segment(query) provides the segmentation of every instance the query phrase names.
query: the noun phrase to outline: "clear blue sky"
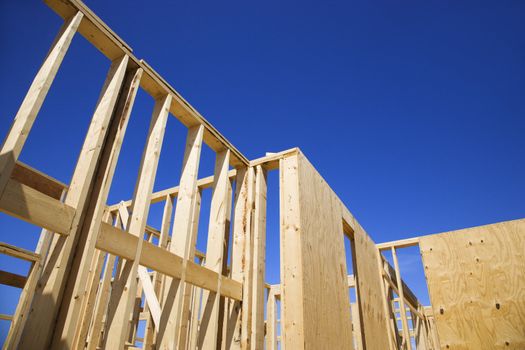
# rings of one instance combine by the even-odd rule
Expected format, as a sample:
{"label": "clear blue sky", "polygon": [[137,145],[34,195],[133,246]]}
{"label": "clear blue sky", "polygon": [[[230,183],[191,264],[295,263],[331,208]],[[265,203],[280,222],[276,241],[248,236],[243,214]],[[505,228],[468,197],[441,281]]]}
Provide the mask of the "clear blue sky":
{"label": "clear blue sky", "polygon": [[[298,145],[377,243],[385,241],[525,217],[525,2],[519,1],[366,1],[294,2],[198,1],[90,1],[85,3],[133,48],[136,56],[145,59],[237,147],[250,159]],[[80,36],[76,36],[20,159],[68,183],[109,62]],[[26,91],[62,22],[42,1],[0,1],[0,104],[2,108],[0,135],[3,139]],[[143,91],[138,97],[109,203],[130,198],[153,102]],[[185,130],[173,117],[169,124],[156,189],[174,185],[178,182]],[[275,172],[269,175],[268,250],[268,281],[278,283],[278,178]],[[0,240],[34,250],[39,229],[0,214]],[[17,293],[13,288],[0,287],[0,313],[12,313]],[[417,250],[401,257],[407,272],[405,278],[410,281]],[[11,259],[0,258],[0,269],[22,273],[24,268]],[[212,174],[213,154],[205,149],[201,176]],[[153,206],[150,223],[158,227],[161,208]],[[199,248],[205,249],[205,226],[199,236]],[[8,323],[0,320],[0,336],[4,337]],[[203,204],[203,226],[207,225],[206,208]],[[409,283],[417,292],[425,286]]]}

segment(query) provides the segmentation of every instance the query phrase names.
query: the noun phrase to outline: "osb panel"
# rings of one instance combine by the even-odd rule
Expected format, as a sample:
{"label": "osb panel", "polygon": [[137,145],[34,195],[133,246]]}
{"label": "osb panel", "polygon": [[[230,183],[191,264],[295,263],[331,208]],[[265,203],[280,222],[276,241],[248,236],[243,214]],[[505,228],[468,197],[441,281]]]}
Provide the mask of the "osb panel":
{"label": "osb panel", "polygon": [[425,267],[425,272],[441,345],[443,349],[525,349],[525,220],[517,220],[428,236],[421,238],[420,247]]}

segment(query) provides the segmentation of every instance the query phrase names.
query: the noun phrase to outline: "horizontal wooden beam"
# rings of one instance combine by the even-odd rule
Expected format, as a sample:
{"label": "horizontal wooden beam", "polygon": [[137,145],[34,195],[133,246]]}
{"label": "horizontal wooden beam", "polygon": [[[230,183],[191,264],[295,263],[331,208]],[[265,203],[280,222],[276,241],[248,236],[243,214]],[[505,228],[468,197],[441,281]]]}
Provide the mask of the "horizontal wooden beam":
{"label": "horizontal wooden beam", "polygon": [[4,193],[0,199],[0,211],[56,233],[64,234],[68,234],[75,214],[75,209],[31,187],[10,178],[7,185]]}
{"label": "horizontal wooden beam", "polygon": [[[183,259],[179,256],[172,253],[149,242],[145,241],[143,243],[139,264],[174,278],[181,279]],[[128,260],[133,260],[135,256],[135,251],[138,238],[106,223],[102,223],[100,232],[97,239],[96,248],[107,252],[111,254],[120,256]],[[192,261],[187,261],[186,276],[186,282],[190,283],[194,285],[218,293],[217,289],[219,274],[195,263]],[[239,282],[224,276],[222,276],[220,295],[237,300],[242,300],[242,284]]]}
{"label": "horizontal wooden beam", "polygon": [[0,320],[12,321],[13,317],[12,315],[2,314],[0,314]]}
{"label": "horizontal wooden beam", "polygon": [[420,237],[414,237],[412,238],[404,239],[376,244],[376,247],[380,250],[388,250],[392,248],[392,247],[399,248],[403,248],[408,247],[415,246],[419,245]]}
{"label": "horizontal wooden beam", "polygon": [[63,191],[69,187],[65,184],[23,163],[19,161],[17,161],[11,174],[11,178],[17,181],[49,196],[60,201]]}
{"label": "horizontal wooden beam", "polygon": [[0,284],[5,285],[11,286],[17,288],[23,289],[27,280],[27,278],[28,277],[1,270],[0,271]]}
{"label": "horizontal wooden beam", "polygon": [[124,55],[129,55],[131,68],[141,67],[144,71],[140,86],[154,98],[168,94],[172,97],[170,112],[184,124],[188,127],[199,125],[204,125],[204,142],[217,153],[228,148],[231,152],[231,166],[249,165],[248,159],[241,153],[220,133],[192,106],[170,85],[144,61],[137,58],[132,54],[132,49],[119,37],[98,17],[79,0],[44,0],[47,5],[63,18],[68,18],[78,11],[83,13],[84,17],[78,29],[80,34],[112,61]]}
{"label": "horizontal wooden beam", "polygon": [[27,261],[36,262],[40,260],[40,255],[31,251],[21,248],[2,242],[0,242],[0,254],[8,255],[17,258],[22,259]]}
{"label": "horizontal wooden beam", "polygon": [[260,164],[266,171],[275,170],[279,168],[279,160],[286,156],[298,153],[300,151],[298,147],[293,148],[276,153],[268,153],[263,157],[255,159],[250,161],[250,167],[255,167]]}

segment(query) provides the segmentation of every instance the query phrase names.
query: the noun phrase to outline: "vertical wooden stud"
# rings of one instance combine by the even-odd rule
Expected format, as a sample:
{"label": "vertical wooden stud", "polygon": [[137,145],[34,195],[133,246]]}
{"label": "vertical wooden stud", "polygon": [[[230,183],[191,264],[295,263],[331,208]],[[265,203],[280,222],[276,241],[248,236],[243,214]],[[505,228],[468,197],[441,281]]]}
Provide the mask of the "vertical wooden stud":
{"label": "vertical wooden stud", "polygon": [[190,298],[190,287],[185,281],[185,274],[187,262],[192,256],[195,249],[196,235],[192,228],[193,216],[199,214],[194,212],[197,190],[197,180],[204,128],[201,124],[189,129],[187,139],[179,186],[175,215],[172,233],[172,243],[170,247],[170,251],[184,258],[181,280],[166,277],[166,289],[168,297],[163,307],[163,313],[158,335],[160,349],[168,349],[183,348],[186,344],[188,329]]}
{"label": "vertical wooden stud", "polygon": [[[230,150],[225,150],[217,153],[214,174],[215,174],[210,212],[210,217],[205,267],[219,273],[218,286],[217,291],[220,291],[221,285],[221,278],[223,269],[224,247],[229,224],[227,221],[231,208],[227,205],[232,203],[228,198],[230,183],[228,176],[228,172],[230,155]],[[212,292],[205,290],[203,294],[201,326],[198,341],[198,348],[203,349],[214,349],[220,347],[222,327],[222,317],[220,307],[220,292]]]}
{"label": "vertical wooden stud", "polygon": [[[127,67],[128,57],[124,56],[113,62],[105,82],[89,127],[64,203],[76,209],[76,213],[68,236],[55,235],[50,250],[51,257],[49,259],[55,266],[46,266],[47,273],[42,276],[35,294],[30,315],[26,324],[20,344],[20,348],[41,349],[49,346],[68,279],[68,274],[73,263],[74,252],[83,228],[83,221],[87,215],[93,215],[88,204],[96,202],[89,199],[90,194],[95,197],[99,194],[92,191],[92,187],[102,151],[104,142],[109,133],[108,130]],[[73,338],[69,335],[76,333],[69,332],[70,328],[66,327],[65,317],[61,317],[57,325],[62,336],[55,337],[58,344],[64,341],[71,346]],[[66,303],[75,298],[70,288],[66,297]],[[63,334],[62,329],[66,329],[67,336]],[[88,260],[87,271],[92,259]],[[71,325],[76,329],[76,323]]]}
{"label": "vertical wooden stud", "polygon": [[402,281],[399,268],[398,260],[395,247],[392,246],[391,248],[394,265],[395,270],[396,274],[396,278],[399,294],[399,301],[401,318],[403,330],[403,341],[402,348],[406,348],[409,350],[413,349],[412,348],[408,326],[406,311],[405,301],[403,289]]}
{"label": "vertical wooden stud", "polygon": [[[237,169],[234,205],[234,213],[233,236],[231,264],[231,278],[238,281],[246,280],[252,276],[248,273],[251,269],[247,264],[246,242],[249,238],[251,217],[251,206],[249,202],[248,193],[251,189],[249,171],[247,167]],[[226,328],[224,343],[224,348],[234,350],[241,349],[242,316],[241,312],[242,302],[230,299],[227,307]]]}
{"label": "vertical wooden stud", "polygon": [[[169,231],[171,227],[173,208],[173,199],[168,195],[165,200],[159,240],[158,244],[160,248],[166,249],[168,245]],[[144,335],[144,344],[143,348],[151,350],[155,348],[156,339],[155,337],[158,327],[154,326],[152,318],[150,316],[147,320]],[[165,277],[158,272],[154,272],[153,285],[156,294],[162,302],[161,293],[161,286]]]}
{"label": "vertical wooden stud", "polygon": [[266,213],[267,179],[266,171],[260,165],[256,167],[255,194],[255,202],[254,225],[253,237],[254,241],[253,264],[253,281],[252,288],[253,292],[252,303],[252,333],[251,337],[252,341],[251,346],[252,350],[264,348],[264,318],[265,278],[265,263],[266,241]]}
{"label": "vertical wooden stud", "polygon": [[277,343],[277,314],[276,301],[275,286],[271,286],[268,293],[267,306],[267,319],[266,323],[267,327],[266,338],[266,350],[278,350]]}
{"label": "vertical wooden stud", "polygon": [[13,123],[0,151],[0,197],[3,195],[5,188],[31,129],[38,113],[54,79],[80,23],[83,17],[83,13],[79,12],[64,23],[45,59],[40,69],[36,75],[14,119]]}
{"label": "vertical wooden stud", "polygon": [[243,216],[245,221],[243,225],[245,228],[244,257],[244,266],[245,268],[243,276],[243,294],[241,318],[241,349],[246,350],[251,348],[252,302],[253,267],[253,210],[255,193],[255,174],[253,166],[247,169],[246,181],[247,193],[246,213]]}
{"label": "vertical wooden stud", "polygon": [[124,261],[120,278],[114,281],[111,297],[118,300],[115,310],[109,310],[107,338],[105,340],[105,347],[111,349],[120,349],[124,347],[126,334],[129,327],[129,315],[132,305],[132,301],[135,296],[137,285],[136,279],[143,242],[143,236],[150,205],[150,200],[155,178],[171,101],[171,95],[167,95],[156,100],[146,146],[144,151],[139,174],[133,200],[131,217],[127,231],[139,238],[134,261]]}

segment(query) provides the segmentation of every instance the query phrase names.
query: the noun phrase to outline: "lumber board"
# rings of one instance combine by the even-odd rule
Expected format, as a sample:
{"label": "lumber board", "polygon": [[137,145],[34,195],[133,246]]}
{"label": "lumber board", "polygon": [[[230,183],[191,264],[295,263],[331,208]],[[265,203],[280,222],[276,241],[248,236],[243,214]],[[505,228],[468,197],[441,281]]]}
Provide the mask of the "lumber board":
{"label": "lumber board", "polygon": [[6,271],[0,270],[0,284],[22,289],[25,285],[27,280],[27,278],[28,277],[17,274]]}
{"label": "lumber board", "polygon": [[392,254],[396,276],[396,281],[398,288],[398,293],[399,297],[398,301],[400,310],[399,309],[402,324],[403,342],[401,345],[402,349],[412,350],[412,345],[410,337],[409,329],[406,310],[405,297],[404,293],[403,284],[401,277],[397,255],[395,247],[391,247]]}
{"label": "lumber board", "polygon": [[17,181],[49,196],[60,201],[63,191],[69,187],[65,184],[19,161],[17,161],[12,173],[11,178]]}
{"label": "lumber board", "polygon": [[[98,236],[96,247],[111,254],[116,255],[128,260],[133,260],[135,256],[137,242],[138,238],[106,223],[102,223],[100,232]],[[144,241],[140,258],[140,264],[146,267],[172,277],[180,279],[182,268],[182,258],[170,252],[151,243]],[[211,291],[217,292],[217,287],[218,273],[201,266],[191,261],[188,261],[186,282]],[[237,300],[242,300],[242,283],[223,276],[220,292],[225,296]]]}
{"label": "lumber board", "polygon": [[492,348],[497,349],[521,349],[525,347],[525,219],[523,219],[420,237],[420,244],[434,317],[442,348],[455,349]]}
{"label": "lumber board", "polygon": [[[210,209],[210,214],[208,230],[208,236],[205,265],[208,270],[218,275],[214,288],[220,291],[226,277],[222,276],[225,266],[225,260],[227,260],[229,227],[231,218],[232,196],[231,184],[228,175],[228,167],[231,151],[225,150],[216,154],[215,168],[214,172],[215,178]],[[222,339],[223,310],[221,307],[220,294],[208,289],[203,293],[202,300],[202,318],[198,339],[198,348],[209,349],[216,348],[220,348]],[[194,267],[202,267],[195,264]]]}
{"label": "lumber board", "polygon": [[64,23],[56,37],[42,65],[36,75],[12,123],[9,133],[4,141],[0,150],[0,197],[4,192],[16,163],[19,157],[39,111],[63,60],[73,38],[82,20],[83,16],[82,12],[74,11],[67,16]]}
{"label": "lumber board", "polygon": [[[172,198],[168,194],[165,198],[162,220],[160,234],[158,243],[158,247],[162,249],[167,249],[168,245],[168,238],[172,220],[173,202]],[[146,327],[144,333],[144,338],[143,349],[154,349],[156,344],[156,337],[159,327],[159,323],[155,326],[151,317],[149,316],[146,323]],[[159,296],[160,303],[162,303],[162,295],[161,291],[165,280],[164,276],[155,270],[153,280],[153,284],[155,295]]]}
{"label": "lumber board", "polygon": [[[105,212],[106,204],[122,143],[126,132],[142,73],[140,70],[126,70],[129,60],[126,56],[113,62],[109,77],[114,70],[121,81],[112,87],[108,80],[108,91],[116,90],[120,92],[115,100],[111,99],[107,102],[111,117],[108,127],[108,134],[103,144],[97,170],[98,175],[94,179],[93,188],[88,199],[88,207],[84,225],[80,228],[79,241],[76,248],[78,252],[75,256],[68,278],[68,285],[62,302],[64,305],[61,309],[55,332],[54,342],[58,342],[59,337],[61,342],[76,347],[83,346],[86,329],[82,325],[82,318],[90,317],[93,299],[84,297],[89,294],[87,284],[90,264],[95,255],[95,243],[100,223],[105,215],[109,219],[109,212]],[[103,97],[98,105],[103,105]],[[98,266],[102,269],[102,261]],[[98,286],[98,277],[97,282],[94,286]],[[101,110],[102,106],[96,109]]]}
{"label": "lumber board", "polygon": [[133,257],[124,261],[121,275],[113,284],[111,298],[119,301],[115,303],[115,309],[111,310],[112,315],[104,345],[109,348],[122,348],[125,344],[125,338],[129,328],[129,313],[131,312],[137,288],[137,275],[144,241],[143,236],[145,229],[151,201],[150,199],[156,175],[165,132],[171,99],[169,94],[156,99],[146,143],[144,150],[134,193],[132,209],[128,224],[124,226],[129,234],[136,237],[133,248]]}
{"label": "lumber board", "polygon": [[76,212],[75,208],[61,202],[31,187],[21,183],[13,179],[10,179],[0,200],[0,211],[35,225],[49,230],[60,234],[68,235]]}
{"label": "lumber board", "polygon": [[254,350],[264,348],[264,310],[265,288],[266,239],[266,223],[267,201],[267,175],[266,171],[262,166],[258,165],[255,169],[255,186],[253,240],[253,262],[252,305],[252,323],[251,348]]}
{"label": "lumber board", "polygon": [[278,350],[277,337],[277,315],[276,298],[275,289],[270,288],[268,295],[267,306],[266,337],[266,350]]}
{"label": "lumber board", "polygon": [[185,283],[187,261],[194,258],[197,232],[194,228],[194,222],[198,224],[200,205],[196,205],[198,192],[197,181],[204,127],[199,125],[188,130],[181,175],[179,183],[180,189],[177,198],[176,208],[172,233],[172,243],[169,248],[171,252],[183,258],[183,262],[180,280],[167,277],[166,282],[167,294],[174,297],[167,299],[163,306],[163,324],[159,329],[159,347],[168,348],[174,347],[183,348],[187,341],[191,293],[191,286]]}
{"label": "lumber board", "polygon": [[40,255],[31,251],[18,247],[8,244],[4,242],[0,242],[0,254],[3,254],[11,256],[17,258],[22,259],[27,261],[36,262],[40,260]]}
{"label": "lumber board", "polygon": [[[249,201],[249,192],[252,192],[253,188],[250,181],[253,180],[253,168],[244,167],[239,169],[235,181],[234,213],[233,230],[233,236],[231,262],[231,278],[235,280],[239,280],[243,281],[244,298],[242,304],[240,301],[230,300],[227,306],[227,318],[224,344],[225,348],[232,350],[241,350],[243,316],[245,321],[246,333],[250,326],[246,323],[251,301],[250,295],[251,287],[250,261],[249,253],[246,249],[246,242],[250,240],[251,218],[251,210],[252,206]],[[243,348],[249,348],[246,343]],[[250,169],[252,170],[252,175],[250,175]]]}
{"label": "lumber board", "polygon": [[50,261],[54,265],[45,267],[50,272],[50,276],[42,276],[33,300],[30,315],[20,342],[20,347],[36,349],[49,347],[52,340],[59,343],[63,338],[70,347],[72,338],[63,336],[52,337],[59,319],[60,325],[65,324],[58,311],[69,309],[61,306],[65,294],[68,299],[75,298],[68,283],[68,274],[75,263],[74,258],[83,254],[75,254],[79,242],[83,242],[82,231],[85,226],[83,224],[92,203],[91,197],[98,195],[96,190],[92,191],[104,144],[109,132],[109,127],[124,76],[128,61],[127,57],[122,57],[111,64],[96,105],[84,142],[82,146],[69,188],[65,196],[64,204],[75,208],[77,212],[72,222],[67,236],[54,235],[49,253],[54,257]]}

